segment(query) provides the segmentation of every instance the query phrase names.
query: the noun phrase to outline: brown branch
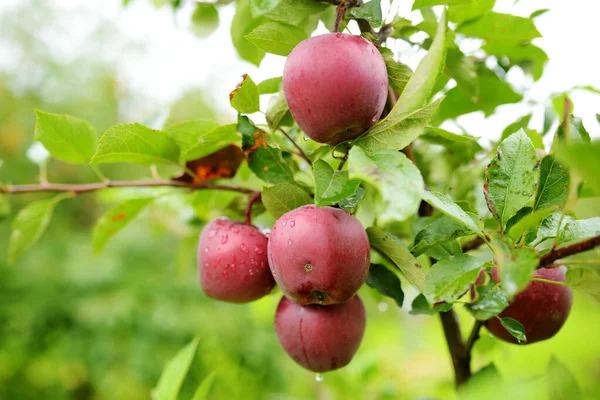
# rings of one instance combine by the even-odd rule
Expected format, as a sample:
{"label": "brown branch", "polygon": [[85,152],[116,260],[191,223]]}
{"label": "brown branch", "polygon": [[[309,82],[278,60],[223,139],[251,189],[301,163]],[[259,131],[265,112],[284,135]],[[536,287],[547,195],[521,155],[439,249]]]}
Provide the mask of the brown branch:
{"label": "brown branch", "polygon": [[474,324],[468,339],[465,345],[464,352],[464,356],[470,357],[471,352],[474,346],[476,341],[479,339],[480,335],[480,330],[482,327],[484,323],[483,321],[476,320]]}
{"label": "brown branch", "polygon": [[448,311],[439,313],[445,336],[452,361],[455,374],[455,380],[456,386],[459,386],[468,380],[471,376],[470,362],[471,358],[470,353],[466,351],[466,346],[462,338],[460,327],[457,315],[453,309]]}
{"label": "brown branch", "polygon": [[302,158],[311,166],[312,166],[312,160],[296,142],[286,131],[281,128],[277,129],[282,132],[286,138],[290,141],[297,150],[298,152],[297,154]]}
{"label": "brown branch", "polygon": [[247,188],[207,183],[194,184],[180,181],[168,180],[153,180],[151,181],[108,181],[96,183],[84,184],[65,184],[47,183],[24,185],[20,185],[0,186],[0,193],[12,194],[16,194],[40,192],[72,192],[76,194],[86,193],[108,188],[125,187],[179,187],[194,190],[210,189],[232,191],[243,193],[253,194],[257,191]]}
{"label": "brown branch", "polygon": [[261,200],[261,192],[255,192],[249,199],[248,204],[245,210],[245,221],[246,225],[251,225],[252,223],[252,208],[255,202]]}
{"label": "brown branch", "polygon": [[462,247],[462,252],[465,253],[469,251],[474,250],[478,248],[485,243],[485,242],[482,237],[478,236],[465,243]]}
{"label": "brown branch", "polygon": [[551,264],[555,261],[560,259],[566,257],[590,250],[597,246],[600,246],[600,236],[596,236],[589,239],[567,246],[552,249],[551,251],[540,258],[540,262],[538,268],[542,268]]}

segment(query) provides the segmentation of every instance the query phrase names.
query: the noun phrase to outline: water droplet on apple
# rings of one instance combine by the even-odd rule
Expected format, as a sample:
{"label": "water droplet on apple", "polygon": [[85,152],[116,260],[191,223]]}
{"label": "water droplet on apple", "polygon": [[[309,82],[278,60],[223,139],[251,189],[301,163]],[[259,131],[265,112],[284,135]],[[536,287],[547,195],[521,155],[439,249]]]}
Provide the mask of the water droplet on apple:
{"label": "water droplet on apple", "polygon": [[228,235],[226,234],[224,234],[221,239],[221,244],[226,244],[228,240]]}

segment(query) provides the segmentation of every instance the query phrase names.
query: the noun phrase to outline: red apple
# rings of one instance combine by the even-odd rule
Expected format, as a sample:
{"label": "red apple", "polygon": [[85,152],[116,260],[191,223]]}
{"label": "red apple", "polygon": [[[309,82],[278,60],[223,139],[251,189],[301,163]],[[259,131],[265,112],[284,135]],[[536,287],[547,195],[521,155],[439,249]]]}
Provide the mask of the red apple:
{"label": "red apple", "polygon": [[388,91],[388,76],[384,59],[374,45],[369,41],[361,37],[342,33],[331,33],[306,39],[296,46],[289,55],[284,68],[283,77],[283,89],[291,113],[297,123],[307,136],[318,142],[334,144],[357,137],[380,119],[386,102]]}
{"label": "red apple", "polygon": [[262,297],[271,291],[275,284],[268,265],[267,252],[268,238],[252,226],[223,218],[219,218],[206,225],[200,236],[198,248],[198,264],[200,284],[207,296],[219,300],[236,303],[242,303],[252,301]]}
{"label": "red apple", "polygon": [[[505,310],[498,317],[503,318],[512,318],[518,321],[523,325],[527,339],[526,345],[548,339],[554,336],[564,324],[570,312],[572,301],[573,293],[571,288],[549,283],[532,281],[526,289],[519,293]],[[498,318],[492,318],[486,322],[487,329],[498,338],[511,343],[518,343],[517,339],[510,334],[502,325]],[[565,282],[566,266],[551,268],[542,268],[537,270],[534,276],[538,278],[560,282]],[[498,270],[494,268],[492,272],[493,281],[498,282]],[[481,283],[481,275],[477,283]]]}
{"label": "red apple", "polygon": [[275,319],[275,328],[278,339],[285,352],[296,362],[307,369],[316,372],[324,372],[333,370],[343,367],[349,363],[358,349],[364,333],[366,318],[364,306],[358,295],[354,297],[345,304],[326,306],[313,305],[301,306],[283,297],[277,309]]}
{"label": "red apple", "polygon": [[343,210],[330,207],[317,208],[313,205],[307,205],[288,212],[277,220],[271,233],[268,246],[269,264],[273,275],[285,296],[299,304],[318,304],[327,305],[347,302],[356,293],[367,277],[370,261],[370,245],[365,230],[357,219]]}

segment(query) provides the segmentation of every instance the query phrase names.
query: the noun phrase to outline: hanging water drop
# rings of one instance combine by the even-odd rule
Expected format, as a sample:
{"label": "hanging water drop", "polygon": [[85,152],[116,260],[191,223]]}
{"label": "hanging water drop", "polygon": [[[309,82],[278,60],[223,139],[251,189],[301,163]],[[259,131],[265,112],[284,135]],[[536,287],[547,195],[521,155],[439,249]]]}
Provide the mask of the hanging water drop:
{"label": "hanging water drop", "polygon": [[305,133],[303,139],[304,137],[304,141],[308,141],[309,139],[306,135]]}
{"label": "hanging water drop", "polygon": [[324,375],[321,373],[317,373],[315,377],[315,380],[318,382],[323,382],[324,380]]}

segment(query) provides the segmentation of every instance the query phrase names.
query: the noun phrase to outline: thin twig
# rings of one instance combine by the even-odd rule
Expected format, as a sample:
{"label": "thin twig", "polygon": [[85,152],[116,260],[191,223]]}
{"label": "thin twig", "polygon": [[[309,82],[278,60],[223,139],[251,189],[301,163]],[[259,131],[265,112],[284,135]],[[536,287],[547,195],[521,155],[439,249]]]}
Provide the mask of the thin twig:
{"label": "thin twig", "polygon": [[13,194],[17,194],[39,192],[72,192],[78,194],[90,192],[108,188],[125,187],[179,187],[194,190],[212,189],[217,190],[233,191],[242,193],[255,194],[254,190],[247,188],[207,183],[202,183],[196,184],[179,181],[167,180],[161,180],[157,181],[154,180],[150,181],[107,181],[98,183],[82,184],[58,184],[52,183],[24,185],[14,185],[0,186],[0,193]]}
{"label": "thin twig", "polygon": [[252,208],[255,202],[261,200],[261,196],[262,196],[261,192],[255,192],[249,199],[248,204],[245,210],[245,221],[246,225],[252,225]]}
{"label": "thin twig", "polygon": [[464,355],[469,357],[469,358],[475,343],[480,336],[480,330],[484,323],[483,321],[476,320],[474,324],[468,339],[467,340],[466,345],[465,343]]}
{"label": "thin twig", "polygon": [[298,151],[298,155],[304,159],[308,164],[312,166],[312,161],[310,158],[304,151],[296,142],[286,131],[281,128],[277,129],[282,132],[285,137],[289,140]]}
{"label": "thin twig", "polygon": [[554,261],[576,254],[590,250],[597,246],[600,246],[600,235],[568,246],[554,248],[547,254],[541,257],[540,262],[538,268],[542,268],[553,263]]}
{"label": "thin twig", "polygon": [[485,243],[484,239],[482,237],[478,236],[473,239],[465,243],[462,247],[462,252],[465,253],[474,250],[478,248]]}

